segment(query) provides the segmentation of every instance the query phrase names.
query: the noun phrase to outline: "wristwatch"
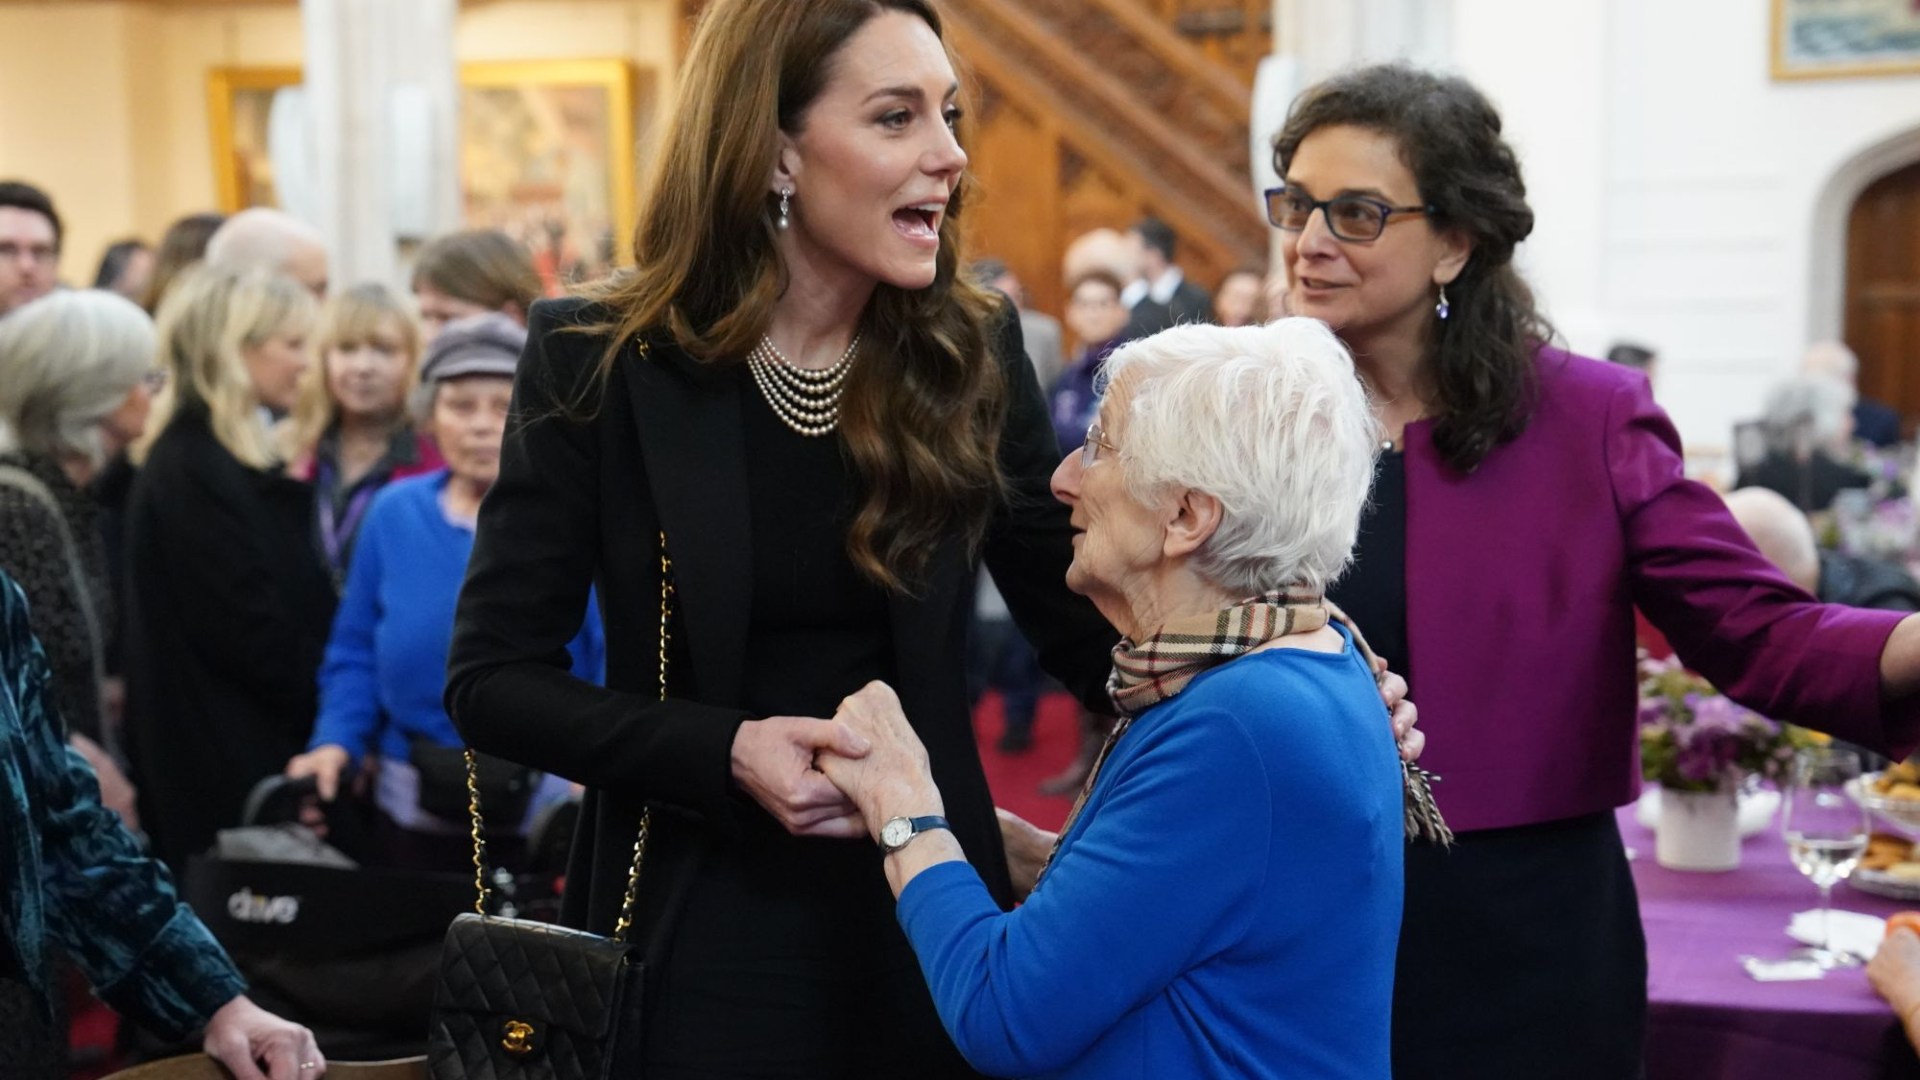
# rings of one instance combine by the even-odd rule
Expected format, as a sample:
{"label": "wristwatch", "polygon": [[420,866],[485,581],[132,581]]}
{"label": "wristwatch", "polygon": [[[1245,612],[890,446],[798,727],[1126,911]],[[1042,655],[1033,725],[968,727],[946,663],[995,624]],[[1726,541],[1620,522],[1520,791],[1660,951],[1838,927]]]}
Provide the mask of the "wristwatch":
{"label": "wristwatch", "polygon": [[945,817],[931,815],[919,817],[894,817],[885,822],[879,834],[879,843],[884,853],[891,854],[899,851],[918,835],[934,829],[951,829]]}

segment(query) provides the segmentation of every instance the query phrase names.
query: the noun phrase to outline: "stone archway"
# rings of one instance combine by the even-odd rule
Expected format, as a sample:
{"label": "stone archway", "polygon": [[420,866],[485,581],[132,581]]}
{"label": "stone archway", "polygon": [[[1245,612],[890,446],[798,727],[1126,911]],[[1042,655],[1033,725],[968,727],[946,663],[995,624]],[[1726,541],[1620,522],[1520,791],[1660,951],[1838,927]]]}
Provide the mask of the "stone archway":
{"label": "stone archway", "polygon": [[1807,272],[1811,298],[1806,329],[1808,341],[1839,340],[1844,330],[1848,224],[1853,205],[1870,184],[1882,177],[1920,161],[1920,125],[1870,144],[1843,162],[1827,180],[1815,202]]}

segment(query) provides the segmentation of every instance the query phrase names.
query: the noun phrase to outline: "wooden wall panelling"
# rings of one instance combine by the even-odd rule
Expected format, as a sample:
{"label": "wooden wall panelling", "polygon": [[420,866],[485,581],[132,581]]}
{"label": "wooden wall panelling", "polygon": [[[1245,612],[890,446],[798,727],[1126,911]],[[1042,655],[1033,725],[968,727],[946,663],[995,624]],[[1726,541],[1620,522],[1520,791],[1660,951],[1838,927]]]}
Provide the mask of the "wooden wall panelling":
{"label": "wooden wall panelling", "polygon": [[970,156],[976,185],[966,209],[967,249],[971,257],[992,257],[1004,260],[1026,286],[1030,304],[1042,311],[1058,312],[1058,290],[1059,170],[1057,135],[1035,113],[1014,103],[990,85],[982,85],[975,110],[978,119],[970,141]]}

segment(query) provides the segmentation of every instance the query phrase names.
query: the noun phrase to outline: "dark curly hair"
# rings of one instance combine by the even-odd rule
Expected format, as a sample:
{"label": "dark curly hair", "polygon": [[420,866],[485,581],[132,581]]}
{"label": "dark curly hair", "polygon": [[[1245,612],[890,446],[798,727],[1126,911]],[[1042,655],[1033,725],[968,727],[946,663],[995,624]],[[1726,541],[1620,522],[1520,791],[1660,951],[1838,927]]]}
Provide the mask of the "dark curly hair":
{"label": "dark curly hair", "polygon": [[1502,121],[1492,104],[1467,81],[1397,63],[1364,67],[1325,80],[1297,98],[1273,144],[1276,171],[1283,176],[1305,136],[1324,126],[1351,125],[1393,137],[1436,229],[1458,229],[1473,240],[1472,254],[1457,278],[1446,285],[1451,317],[1436,327],[1431,343],[1438,412],[1433,435],[1439,454],[1457,470],[1472,471],[1494,447],[1519,435],[1529,419],[1535,388],[1533,357],[1538,347],[1553,338],[1553,329],[1537,309],[1532,292],[1511,265],[1514,248],[1531,233],[1534,222],[1516,154],[1501,135]]}

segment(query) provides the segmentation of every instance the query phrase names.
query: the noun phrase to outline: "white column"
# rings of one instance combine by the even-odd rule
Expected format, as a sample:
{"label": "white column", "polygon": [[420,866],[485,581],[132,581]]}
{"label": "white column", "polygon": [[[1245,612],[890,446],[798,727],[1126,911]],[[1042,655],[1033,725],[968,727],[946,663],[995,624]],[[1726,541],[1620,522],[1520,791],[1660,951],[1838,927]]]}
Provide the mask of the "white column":
{"label": "white column", "polygon": [[456,139],[457,73],[453,55],[454,0],[302,0],[305,53],[304,85],[313,170],[313,223],[327,239],[335,284],[374,280],[399,284],[399,242],[456,227],[459,219]]}

